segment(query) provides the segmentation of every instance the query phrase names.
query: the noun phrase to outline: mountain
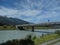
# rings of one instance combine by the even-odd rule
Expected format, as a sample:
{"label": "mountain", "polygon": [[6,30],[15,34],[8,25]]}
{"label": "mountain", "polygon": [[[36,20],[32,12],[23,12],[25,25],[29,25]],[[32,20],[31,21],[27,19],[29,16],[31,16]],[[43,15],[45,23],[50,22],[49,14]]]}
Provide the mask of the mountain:
{"label": "mountain", "polygon": [[8,17],[4,16],[0,16],[0,25],[14,25],[25,24],[31,24],[29,22],[16,18]]}

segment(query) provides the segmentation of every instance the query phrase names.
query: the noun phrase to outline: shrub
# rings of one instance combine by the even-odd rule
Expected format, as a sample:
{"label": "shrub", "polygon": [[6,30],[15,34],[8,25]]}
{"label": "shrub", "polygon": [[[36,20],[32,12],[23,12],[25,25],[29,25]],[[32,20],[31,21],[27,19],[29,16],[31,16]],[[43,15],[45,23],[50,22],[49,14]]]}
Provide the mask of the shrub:
{"label": "shrub", "polygon": [[55,33],[59,35],[60,35],[60,30],[56,30]]}
{"label": "shrub", "polygon": [[34,35],[32,39],[34,40],[37,39],[36,35],[35,37]]}

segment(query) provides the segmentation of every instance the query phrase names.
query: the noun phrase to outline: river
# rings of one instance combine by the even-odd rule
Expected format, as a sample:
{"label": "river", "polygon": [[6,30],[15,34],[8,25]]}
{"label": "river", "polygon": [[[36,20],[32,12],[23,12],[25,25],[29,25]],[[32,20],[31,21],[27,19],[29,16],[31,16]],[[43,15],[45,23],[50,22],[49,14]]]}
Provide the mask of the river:
{"label": "river", "polygon": [[35,30],[35,32],[27,31],[14,30],[1,30],[0,33],[0,43],[5,42],[8,40],[16,39],[20,39],[24,38],[28,35],[30,34],[35,35],[38,37],[39,37],[43,34],[51,33],[55,31],[55,29],[51,29],[47,30]]}

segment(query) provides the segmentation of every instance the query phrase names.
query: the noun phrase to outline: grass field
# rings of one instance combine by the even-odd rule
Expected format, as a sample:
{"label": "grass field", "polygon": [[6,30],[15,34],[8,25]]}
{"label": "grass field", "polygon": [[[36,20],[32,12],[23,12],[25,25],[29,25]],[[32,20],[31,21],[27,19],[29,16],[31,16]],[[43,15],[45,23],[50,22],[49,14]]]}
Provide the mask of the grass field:
{"label": "grass field", "polygon": [[16,30],[16,27],[14,26],[0,26],[0,30]]}
{"label": "grass field", "polygon": [[37,45],[48,41],[56,39],[60,37],[58,34],[47,34],[49,35],[45,35],[38,38],[34,39],[35,45]]}

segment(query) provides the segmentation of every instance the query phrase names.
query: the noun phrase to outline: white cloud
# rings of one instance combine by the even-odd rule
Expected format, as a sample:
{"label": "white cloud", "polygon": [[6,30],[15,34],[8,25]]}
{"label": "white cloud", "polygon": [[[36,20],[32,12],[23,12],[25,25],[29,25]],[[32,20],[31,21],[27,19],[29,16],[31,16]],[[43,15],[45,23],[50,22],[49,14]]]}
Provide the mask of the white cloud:
{"label": "white cloud", "polygon": [[17,12],[17,10],[8,8],[2,7],[0,9],[0,15],[12,15],[12,16],[16,14]]}
{"label": "white cloud", "polygon": [[48,12],[44,15],[39,16],[40,19],[47,18],[53,18],[59,16],[60,16],[59,13],[53,12]]}
{"label": "white cloud", "polygon": [[[37,16],[30,18],[24,19],[27,21],[29,21],[37,23],[46,22],[47,20],[52,18],[52,20],[56,20],[59,16],[60,17],[59,13],[53,11],[50,11],[46,12],[46,14]],[[45,21],[45,19],[46,19],[46,20]]]}
{"label": "white cloud", "polygon": [[41,12],[38,10],[24,10],[26,11],[21,11],[23,12],[19,11],[19,15],[31,16],[32,17],[37,15]]}
{"label": "white cloud", "polygon": [[57,11],[55,10],[60,11],[60,7],[56,7],[49,10],[52,11]]}
{"label": "white cloud", "polygon": [[[24,11],[14,9],[2,7],[0,9],[0,15],[7,15],[9,17],[15,17],[23,19],[23,15],[24,16],[28,17],[30,18],[24,18],[24,20],[34,22],[39,23],[37,22],[41,22],[39,21],[46,18],[56,18],[60,16],[59,13],[55,12],[54,10],[46,12],[44,13],[46,14],[42,14],[41,16],[41,14],[42,10],[22,10]],[[22,18],[20,17],[21,15],[22,17]],[[39,16],[37,16],[38,14]],[[56,8],[55,7],[55,9],[56,9]],[[39,14],[40,14],[40,15],[39,15]]]}
{"label": "white cloud", "polygon": [[33,17],[39,14],[41,12],[38,10],[24,10],[24,11],[13,9],[2,7],[0,9],[0,15],[4,15],[11,16],[9,15],[14,16],[20,15],[18,16],[24,15],[30,17],[28,16]]}

